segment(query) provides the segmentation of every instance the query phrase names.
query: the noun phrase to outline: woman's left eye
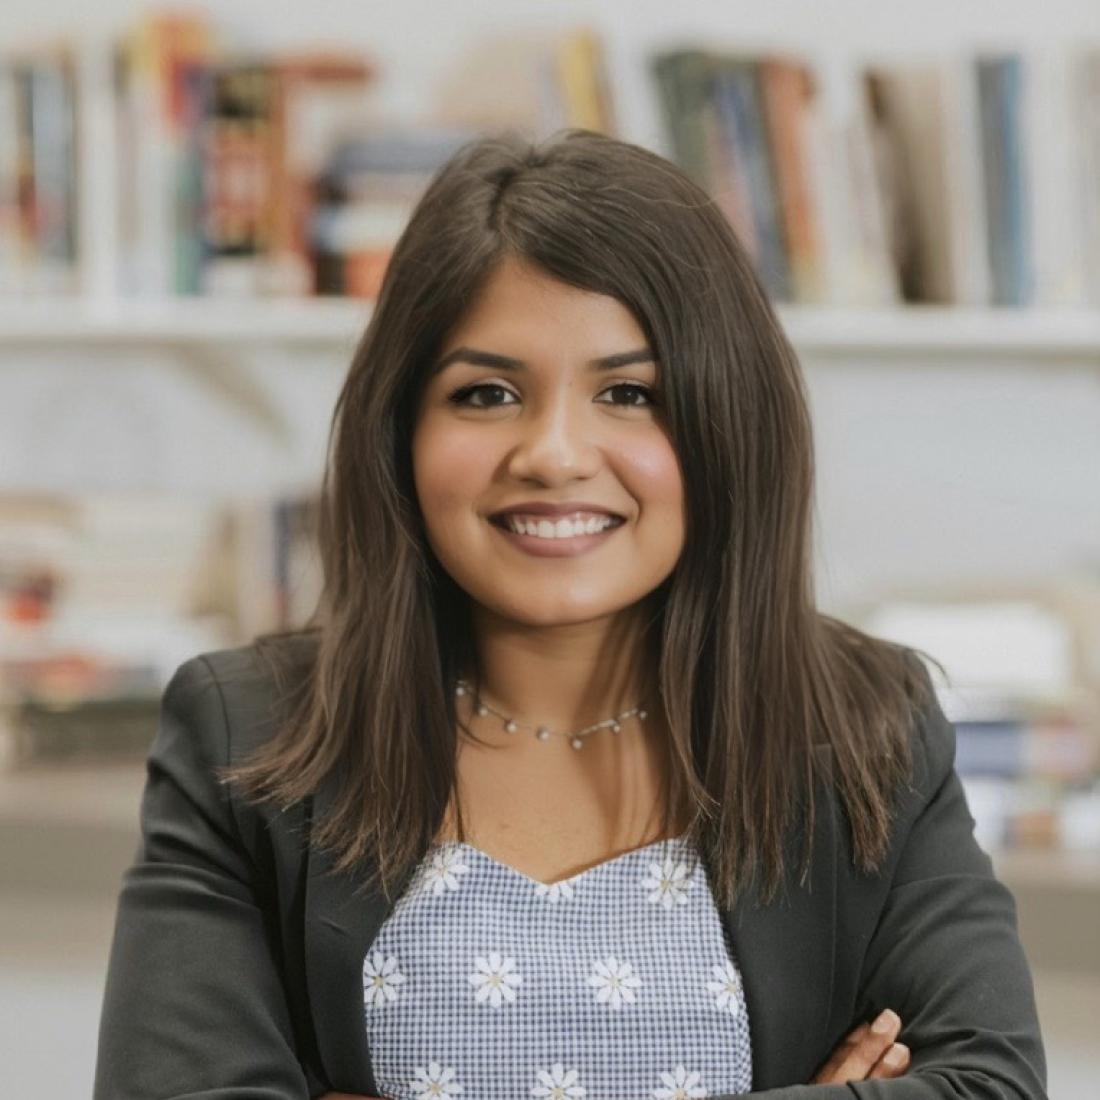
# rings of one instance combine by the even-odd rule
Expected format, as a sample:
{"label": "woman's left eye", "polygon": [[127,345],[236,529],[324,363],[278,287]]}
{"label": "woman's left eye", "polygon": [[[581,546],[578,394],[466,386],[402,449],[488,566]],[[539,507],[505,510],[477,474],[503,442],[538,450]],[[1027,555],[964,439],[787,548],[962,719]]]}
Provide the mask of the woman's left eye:
{"label": "woman's left eye", "polygon": [[[655,403],[653,391],[648,387],[640,384],[632,383],[618,383],[609,387],[603,393],[609,393],[615,390],[633,390],[644,395],[646,403],[651,405]],[[634,401],[627,404],[634,405]],[[616,404],[619,402],[610,402]]]}

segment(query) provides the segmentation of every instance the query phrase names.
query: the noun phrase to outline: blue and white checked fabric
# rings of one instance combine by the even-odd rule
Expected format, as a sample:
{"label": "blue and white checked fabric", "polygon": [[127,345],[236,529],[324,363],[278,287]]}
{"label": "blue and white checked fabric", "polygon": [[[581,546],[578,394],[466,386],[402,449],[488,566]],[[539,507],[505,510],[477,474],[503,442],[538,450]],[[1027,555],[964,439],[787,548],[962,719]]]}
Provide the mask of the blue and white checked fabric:
{"label": "blue and white checked fabric", "polygon": [[547,886],[461,841],[438,842],[431,847],[378,932],[363,961],[365,1026],[375,1079],[382,1096],[396,1100],[448,1097],[466,1100],[644,1100],[680,1100],[751,1091],[752,1074],[749,1023],[738,969],[699,855],[684,836],[659,840]]}

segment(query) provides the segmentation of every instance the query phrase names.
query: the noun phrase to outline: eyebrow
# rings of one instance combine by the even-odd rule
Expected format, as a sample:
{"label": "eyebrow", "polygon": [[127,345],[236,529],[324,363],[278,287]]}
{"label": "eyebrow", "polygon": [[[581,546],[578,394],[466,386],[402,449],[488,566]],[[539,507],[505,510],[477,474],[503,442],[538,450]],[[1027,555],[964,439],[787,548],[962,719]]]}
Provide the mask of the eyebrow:
{"label": "eyebrow", "polygon": [[[526,369],[527,365],[521,360],[496,353],[460,346],[449,353],[437,362],[432,371],[434,376],[453,363],[460,360],[476,366],[483,366],[512,371]],[[591,369],[602,371],[640,362],[655,362],[655,356],[649,348],[641,348],[589,360],[586,365]]]}

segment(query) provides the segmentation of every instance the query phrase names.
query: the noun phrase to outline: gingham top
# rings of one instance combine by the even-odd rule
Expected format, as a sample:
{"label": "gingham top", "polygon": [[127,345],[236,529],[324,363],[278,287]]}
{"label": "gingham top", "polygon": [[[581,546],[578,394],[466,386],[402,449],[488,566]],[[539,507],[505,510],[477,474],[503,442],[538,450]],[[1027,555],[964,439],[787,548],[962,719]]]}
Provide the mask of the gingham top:
{"label": "gingham top", "polygon": [[398,1099],[463,1096],[463,1100],[516,1100],[537,1096],[556,1100],[680,1100],[751,1091],[752,1071],[749,1025],[739,972],[700,858],[684,836],[664,839],[622,854],[549,886],[537,881],[464,842],[434,843],[380,928],[363,961],[365,1025],[375,1080],[382,1097]]}

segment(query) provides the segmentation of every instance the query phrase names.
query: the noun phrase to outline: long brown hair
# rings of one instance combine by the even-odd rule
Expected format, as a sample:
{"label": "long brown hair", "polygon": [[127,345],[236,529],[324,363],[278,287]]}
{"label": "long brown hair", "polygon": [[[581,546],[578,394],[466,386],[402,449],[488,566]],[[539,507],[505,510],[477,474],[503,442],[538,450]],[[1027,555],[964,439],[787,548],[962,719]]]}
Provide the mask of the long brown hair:
{"label": "long brown hair", "polygon": [[221,772],[247,798],[289,805],[309,795],[334,768],[341,783],[329,816],[313,824],[311,842],[335,853],[337,868],[363,873],[363,888],[389,891],[436,837],[454,786],[457,737],[453,678],[474,662],[467,595],[443,571],[425,539],[412,476],[410,445],[418,396],[433,358],[498,261],[512,255],[573,286],[615,297],[633,312],[658,357],[667,429],[683,466],[687,515],[686,544],[674,570],[655,593],[659,699],[670,731],[669,806],[691,806],[689,836],[705,849],[716,899],[730,906],[746,882],[762,871],[762,897],[770,898],[783,878],[785,836],[799,814],[807,814],[801,873],[810,867],[816,742],[833,746],[831,774],[849,821],[853,858],[864,871],[874,871],[887,853],[895,792],[911,773],[910,729],[932,686],[914,651],[869,635],[815,609],[812,577],[813,442],[801,370],[742,245],[710,196],[671,163],[645,148],[574,128],[536,145],[510,131],[464,145],[432,178],[395,247],[376,304],[336,403],[322,489],[319,536],[324,578],[322,600],[305,628],[257,638],[261,651],[278,655],[278,641],[296,632],[317,646],[301,695],[279,731],[249,760]]}

